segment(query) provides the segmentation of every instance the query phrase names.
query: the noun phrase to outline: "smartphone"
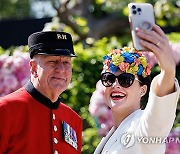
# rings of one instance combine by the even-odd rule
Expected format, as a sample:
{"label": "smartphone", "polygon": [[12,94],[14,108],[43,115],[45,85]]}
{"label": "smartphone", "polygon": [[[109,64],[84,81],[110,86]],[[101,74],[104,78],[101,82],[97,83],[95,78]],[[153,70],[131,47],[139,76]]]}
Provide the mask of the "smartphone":
{"label": "smartphone", "polygon": [[137,36],[135,31],[136,27],[138,27],[142,29],[152,30],[152,26],[155,22],[154,14],[154,10],[152,5],[148,3],[129,3],[128,6],[129,16],[129,21],[130,27],[132,38],[133,46],[136,50],[143,51],[143,50],[147,51],[147,49],[140,45],[139,40],[139,38]]}

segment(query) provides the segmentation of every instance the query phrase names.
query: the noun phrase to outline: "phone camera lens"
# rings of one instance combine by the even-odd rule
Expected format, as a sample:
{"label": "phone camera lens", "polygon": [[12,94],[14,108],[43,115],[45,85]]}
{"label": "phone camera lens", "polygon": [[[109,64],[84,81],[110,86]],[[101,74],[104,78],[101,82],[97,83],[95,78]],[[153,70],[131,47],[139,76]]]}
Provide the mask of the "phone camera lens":
{"label": "phone camera lens", "polygon": [[141,12],[141,8],[137,8],[137,11],[140,12]]}
{"label": "phone camera lens", "polygon": [[136,6],[134,5],[132,5],[132,9],[136,9]]}
{"label": "phone camera lens", "polygon": [[137,13],[136,10],[133,10],[132,13],[135,14]]}

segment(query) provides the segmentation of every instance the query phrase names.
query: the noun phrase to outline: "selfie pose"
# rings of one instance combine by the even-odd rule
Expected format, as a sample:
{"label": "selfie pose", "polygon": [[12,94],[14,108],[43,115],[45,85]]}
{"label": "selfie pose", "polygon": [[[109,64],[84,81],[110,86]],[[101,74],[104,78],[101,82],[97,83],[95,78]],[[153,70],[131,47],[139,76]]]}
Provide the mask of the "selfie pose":
{"label": "selfie pose", "polygon": [[[174,59],[171,53],[173,51],[169,45],[169,42],[161,28],[154,24],[152,27],[152,31],[139,29],[136,29],[136,33],[140,40],[140,45],[152,52],[156,58],[161,69],[160,74],[153,78],[151,85],[149,77],[151,72],[150,68],[151,68],[143,54],[131,47],[125,47],[120,49],[116,49],[112,51],[104,57],[104,65],[101,77],[101,81],[105,88],[105,96],[107,105],[111,107],[114,125],[107,135],[101,141],[93,154],[133,154],[165,154],[165,140],[171,130],[176,115],[175,114],[180,91],[178,82],[175,77],[176,71],[176,67]],[[141,103],[143,98],[148,92],[149,94],[147,105],[143,111],[141,108]],[[150,84],[150,91],[148,91]]]}
{"label": "selfie pose", "polygon": [[4,97],[0,98],[0,154],[73,154],[81,154],[82,138],[82,120],[80,116],[68,106],[61,102],[60,94],[66,90],[71,80],[72,74],[72,57],[76,56],[74,52],[72,39],[70,34],[63,32],[48,31],[50,32],[38,32],[30,35],[28,41],[30,56],[30,68],[31,74],[30,79],[26,85],[18,90]]}

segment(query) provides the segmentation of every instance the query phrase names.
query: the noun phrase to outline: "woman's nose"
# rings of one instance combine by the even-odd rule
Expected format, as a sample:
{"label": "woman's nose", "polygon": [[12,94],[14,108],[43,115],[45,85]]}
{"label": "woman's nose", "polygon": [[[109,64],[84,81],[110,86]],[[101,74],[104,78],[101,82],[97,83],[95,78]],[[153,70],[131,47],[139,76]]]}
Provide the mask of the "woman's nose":
{"label": "woman's nose", "polygon": [[112,86],[115,87],[121,87],[121,85],[119,83],[117,78],[116,77],[115,81]]}

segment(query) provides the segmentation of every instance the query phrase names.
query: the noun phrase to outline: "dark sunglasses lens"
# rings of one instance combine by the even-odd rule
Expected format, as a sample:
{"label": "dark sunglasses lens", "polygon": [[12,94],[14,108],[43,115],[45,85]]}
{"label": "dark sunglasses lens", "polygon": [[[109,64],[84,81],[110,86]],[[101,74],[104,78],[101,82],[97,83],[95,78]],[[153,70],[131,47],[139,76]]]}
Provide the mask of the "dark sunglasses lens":
{"label": "dark sunglasses lens", "polygon": [[118,76],[118,81],[121,86],[127,88],[131,86],[133,84],[135,77],[133,74],[128,73],[124,73]]}
{"label": "dark sunglasses lens", "polygon": [[108,87],[112,86],[112,85],[115,81],[116,77],[111,73],[108,72],[104,73],[101,75],[101,79],[102,83],[105,87]]}

